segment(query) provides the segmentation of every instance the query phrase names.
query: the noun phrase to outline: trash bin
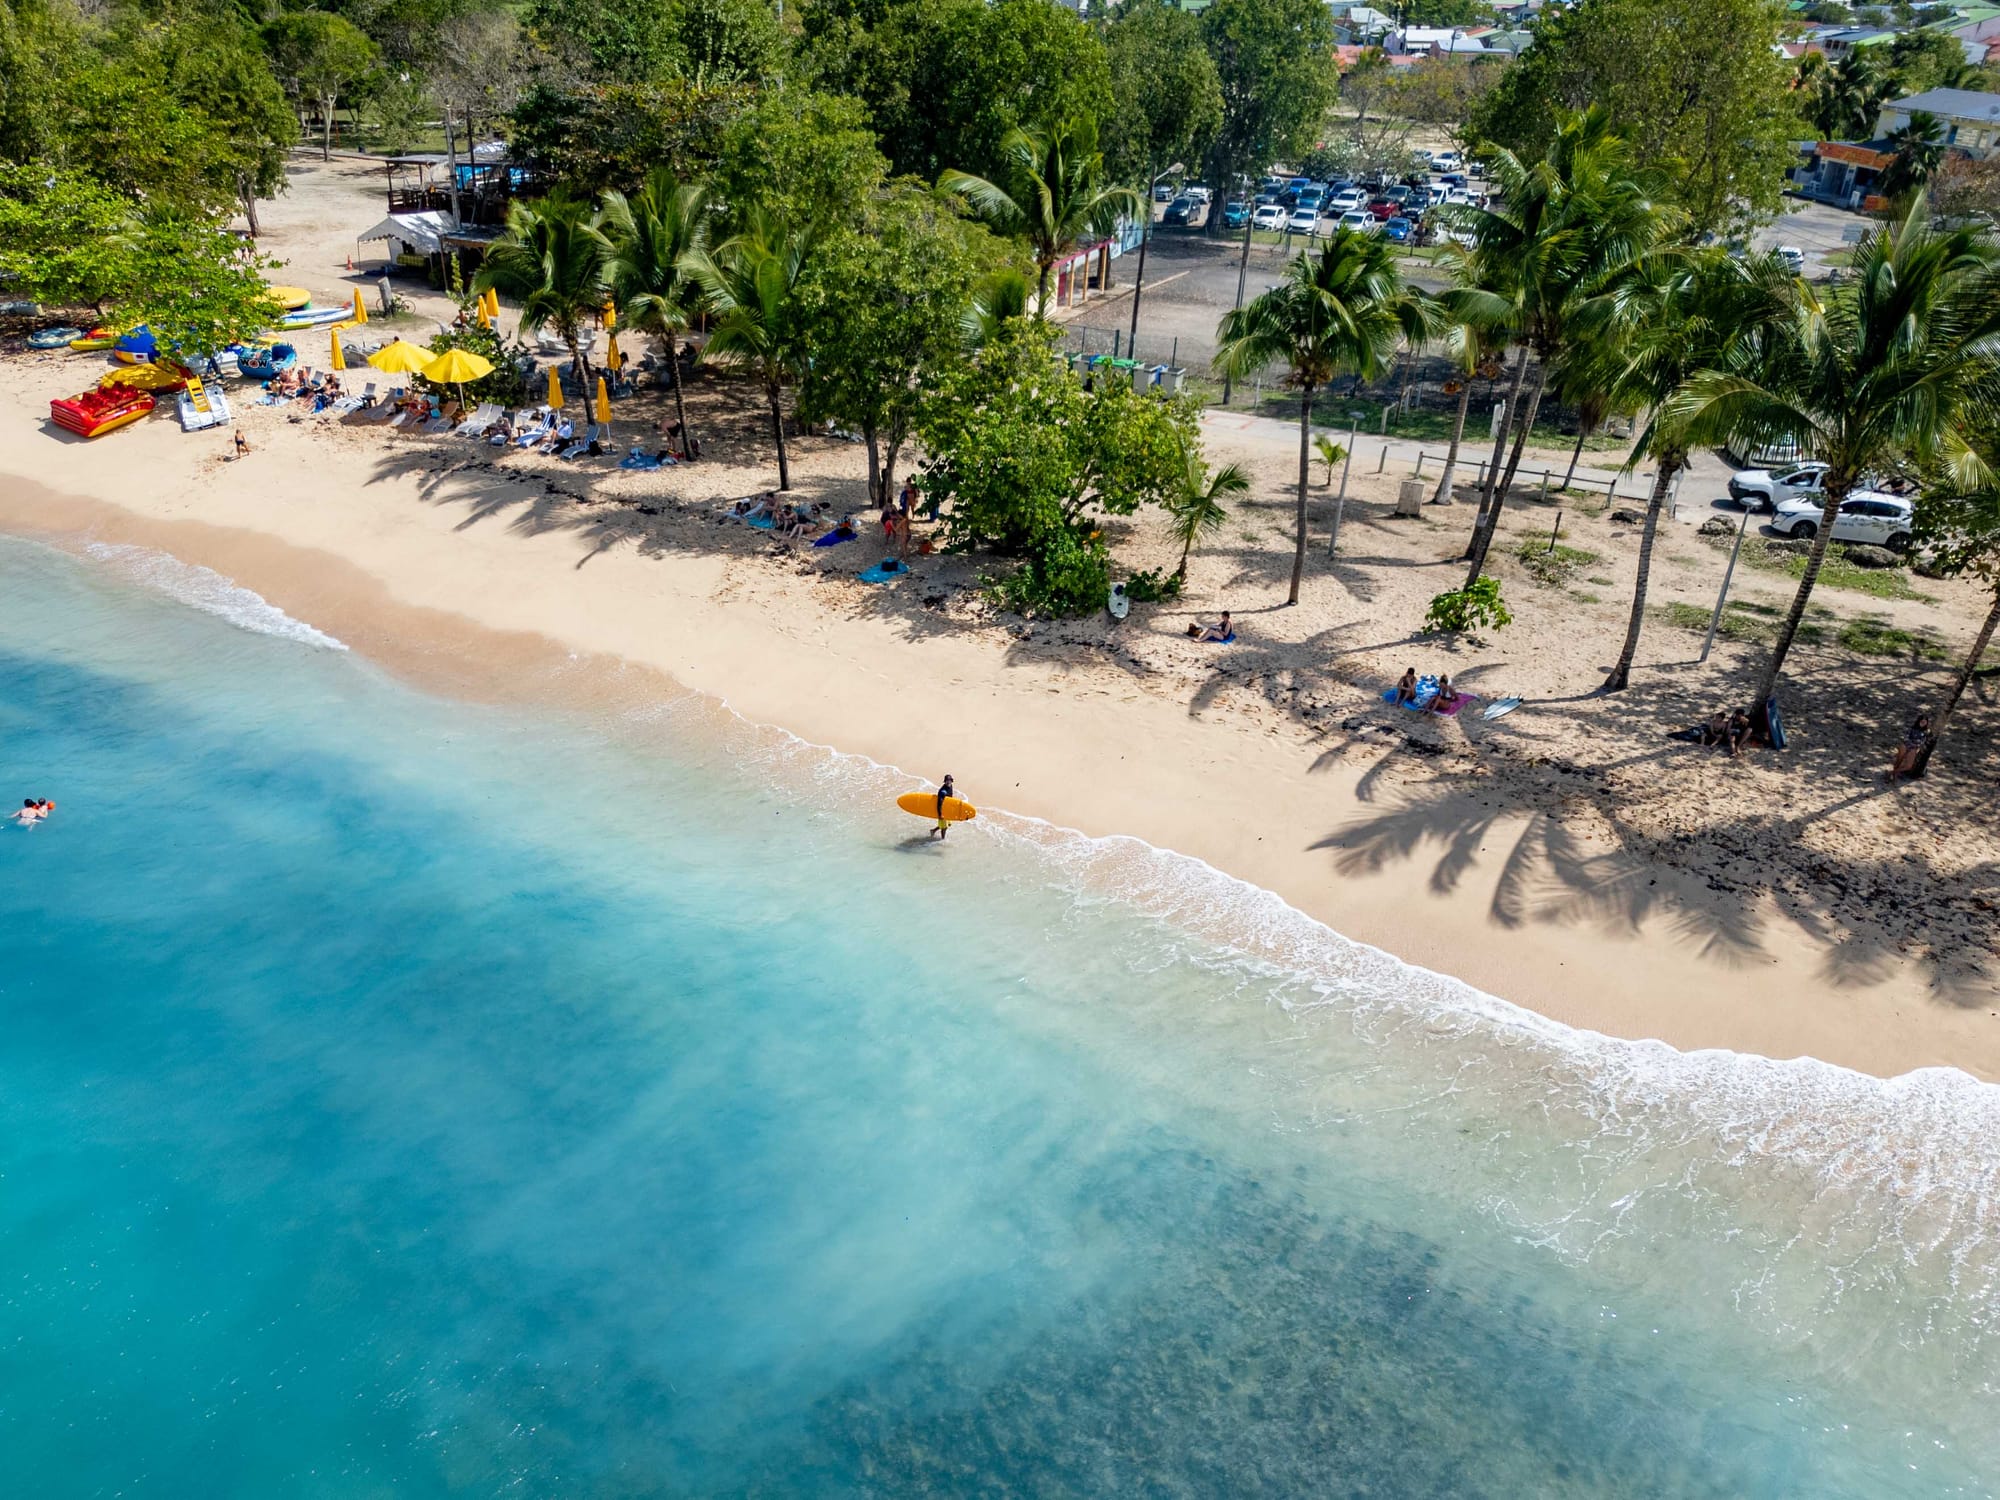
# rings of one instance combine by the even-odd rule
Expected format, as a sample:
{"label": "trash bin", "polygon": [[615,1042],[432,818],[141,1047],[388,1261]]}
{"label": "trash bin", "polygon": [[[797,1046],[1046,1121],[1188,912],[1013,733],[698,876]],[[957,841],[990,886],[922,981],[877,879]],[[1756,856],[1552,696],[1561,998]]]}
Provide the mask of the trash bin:
{"label": "trash bin", "polygon": [[1400,481],[1397,503],[1394,514],[1399,517],[1420,517],[1427,487],[1423,480],[1413,478]]}
{"label": "trash bin", "polygon": [[1162,394],[1170,396],[1179,394],[1185,373],[1183,368],[1160,366],[1158,380],[1159,388]]}

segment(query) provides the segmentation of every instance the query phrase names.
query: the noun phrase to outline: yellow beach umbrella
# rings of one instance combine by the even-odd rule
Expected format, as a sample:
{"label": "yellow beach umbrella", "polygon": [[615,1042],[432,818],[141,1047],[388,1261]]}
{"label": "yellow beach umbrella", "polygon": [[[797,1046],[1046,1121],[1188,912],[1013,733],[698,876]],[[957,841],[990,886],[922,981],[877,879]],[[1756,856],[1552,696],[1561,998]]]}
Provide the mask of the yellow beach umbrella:
{"label": "yellow beach umbrella", "polygon": [[501,309],[496,288],[488,287],[486,294],[489,316],[496,319],[500,316]]}
{"label": "yellow beach umbrella", "polygon": [[387,373],[406,374],[422,372],[438,358],[433,351],[425,347],[396,338],[381,349],[368,356],[368,364]]}
{"label": "yellow beach umbrella", "polygon": [[352,320],[358,324],[365,324],[369,320],[361,288],[356,287],[354,291],[352,300],[353,308]]}
{"label": "yellow beach umbrella", "polygon": [[336,328],[331,335],[330,368],[335,371],[342,372],[346,371],[346,366],[341,339],[341,330]]}
{"label": "yellow beach umbrella", "polygon": [[483,329],[490,328],[491,324],[491,317],[483,299],[476,306],[475,314],[477,325]]}
{"label": "yellow beach umbrella", "polygon": [[608,336],[608,344],[605,362],[607,368],[615,373],[621,371],[624,361],[616,339],[615,332]]}
{"label": "yellow beach umbrella", "polygon": [[558,410],[564,405],[564,398],[559,375],[559,367],[551,365],[548,371],[547,405]]}
{"label": "yellow beach umbrella", "polygon": [[488,359],[474,352],[463,349],[452,349],[437,358],[422,370],[425,378],[436,383],[462,384],[480,379],[491,373],[494,367]]}
{"label": "yellow beach umbrella", "polygon": [[615,304],[608,298],[602,309],[602,315],[603,325],[608,332],[614,330],[617,325],[617,315]]}
{"label": "yellow beach umbrella", "polygon": [[605,378],[600,374],[596,384],[595,411],[597,421],[608,426],[611,421],[611,405]]}

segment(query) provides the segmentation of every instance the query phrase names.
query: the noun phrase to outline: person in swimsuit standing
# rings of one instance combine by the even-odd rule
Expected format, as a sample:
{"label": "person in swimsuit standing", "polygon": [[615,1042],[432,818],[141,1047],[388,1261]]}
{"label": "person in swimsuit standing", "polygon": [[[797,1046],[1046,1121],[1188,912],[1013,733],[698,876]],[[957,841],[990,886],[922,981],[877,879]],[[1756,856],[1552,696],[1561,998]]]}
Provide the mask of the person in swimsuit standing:
{"label": "person in swimsuit standing", "polygon": [[937,823],[933,835],[941,840],[947,836],[950,825],[944,814],[946,800],[955,797],[953,778],[948,772],[944,777],[936,796]]}

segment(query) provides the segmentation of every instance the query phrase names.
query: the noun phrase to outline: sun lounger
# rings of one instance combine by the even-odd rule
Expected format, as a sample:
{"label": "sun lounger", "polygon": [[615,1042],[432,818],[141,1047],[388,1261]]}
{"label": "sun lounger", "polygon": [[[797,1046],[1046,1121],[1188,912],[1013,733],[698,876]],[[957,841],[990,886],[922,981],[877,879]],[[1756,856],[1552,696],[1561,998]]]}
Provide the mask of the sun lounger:
{"label": "sun lounger", "polygon": [[501,419],[504,414],[503,409],[498,403],[482,402],[461,425],[459,430],[463,435],[476,437]]}
{"label": "sun lounger", "polygon": [[456,402],[449,404],[441,410],[439,415],[426,425],[423,430],[428,435],[440,435],[451,431],[462,412],[462,407]]}

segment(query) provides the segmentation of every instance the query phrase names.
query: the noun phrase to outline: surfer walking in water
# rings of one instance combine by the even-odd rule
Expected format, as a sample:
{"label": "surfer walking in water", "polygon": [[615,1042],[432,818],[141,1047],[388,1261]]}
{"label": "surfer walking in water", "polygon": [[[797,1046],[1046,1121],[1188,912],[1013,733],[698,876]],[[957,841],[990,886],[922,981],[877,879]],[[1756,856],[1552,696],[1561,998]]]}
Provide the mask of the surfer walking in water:
{"label": "surfer walking in water", "polygon": [[950,824],[945,815],[945,805],[947,800],[955,797],[953,778],[948,772],[944,777],[936,795],[936,805],[937,821],[933,836],[940,840],[947,836]]}

